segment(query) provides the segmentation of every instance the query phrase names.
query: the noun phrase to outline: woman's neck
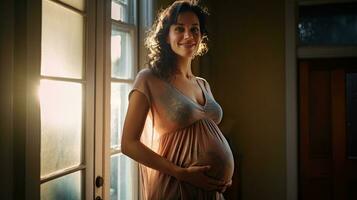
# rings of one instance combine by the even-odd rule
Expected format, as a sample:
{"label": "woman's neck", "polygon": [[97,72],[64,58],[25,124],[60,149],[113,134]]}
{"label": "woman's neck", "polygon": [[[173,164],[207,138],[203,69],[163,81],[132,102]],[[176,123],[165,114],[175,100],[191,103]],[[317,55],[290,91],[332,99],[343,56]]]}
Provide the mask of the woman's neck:
{"label": "woman's neck", "polygon": [[191,61],[193,60],[189,59],[184,59],[181,58],[177,59],[177,73],[176,75],[182,76],[187,78],[190,79],[193,77],[192,71],[191,68]]}

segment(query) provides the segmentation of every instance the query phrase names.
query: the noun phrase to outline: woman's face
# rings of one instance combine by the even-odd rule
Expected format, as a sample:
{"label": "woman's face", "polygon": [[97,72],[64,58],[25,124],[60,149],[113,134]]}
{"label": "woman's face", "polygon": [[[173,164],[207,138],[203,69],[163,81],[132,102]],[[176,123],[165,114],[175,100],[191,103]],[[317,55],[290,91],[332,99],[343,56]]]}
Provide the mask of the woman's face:
{"label": "woman's face", "polygon": [[183,58],[192,58],[198,50],[201,40],[201,36],[199,20],[196,14],[188,11],[189,12],[184,12],[178,15],[177,23],[170,26],[169,35],[168,33],[167,41],[170,45],[172,50],[179,56]]}

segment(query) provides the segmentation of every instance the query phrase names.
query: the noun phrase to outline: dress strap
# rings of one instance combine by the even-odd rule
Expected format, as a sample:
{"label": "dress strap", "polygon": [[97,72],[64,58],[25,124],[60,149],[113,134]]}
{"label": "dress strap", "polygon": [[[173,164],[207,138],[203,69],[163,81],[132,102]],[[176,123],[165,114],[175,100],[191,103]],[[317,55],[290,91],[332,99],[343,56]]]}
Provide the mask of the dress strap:
{"label": "dress strap", "polygon": [[201,82],[203,81],[199,78],[196,78],[196,80],[199,86],[203,92],[207,93],[209,91],[207,91],[205,86],[201,84],[205,84]]}

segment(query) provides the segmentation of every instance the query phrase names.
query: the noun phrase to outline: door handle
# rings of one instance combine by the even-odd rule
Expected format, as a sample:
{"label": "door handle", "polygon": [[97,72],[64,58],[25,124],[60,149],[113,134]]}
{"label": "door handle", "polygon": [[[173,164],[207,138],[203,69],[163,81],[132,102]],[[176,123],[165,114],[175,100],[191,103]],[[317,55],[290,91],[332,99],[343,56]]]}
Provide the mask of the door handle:
{"label": "door handle", "polygon": [[95,184],[97,188],[102,187],[104,183],[104,181],[103,177],[99,176],[97,176],[95,182]]}

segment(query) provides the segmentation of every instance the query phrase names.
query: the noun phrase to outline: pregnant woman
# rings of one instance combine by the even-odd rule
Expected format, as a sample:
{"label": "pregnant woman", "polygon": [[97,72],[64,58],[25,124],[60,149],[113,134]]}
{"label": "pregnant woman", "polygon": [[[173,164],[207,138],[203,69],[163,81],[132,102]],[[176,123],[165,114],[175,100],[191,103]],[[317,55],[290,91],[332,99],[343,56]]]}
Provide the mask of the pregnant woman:
{"label": "pregnant woman", "polygon": [[122,152],[140,163],[140,181],[141,199],[156,200],[167,200],[178,199],[182,200],[201,199],[224,199],[222,194],[231,184],[234,166],[234,162],[231,150],[227,142],[217,125],[222,120],[222,109],[214,99],[207,81],[192,74],[191,67],[192,60],[195,56],[204,54],[207,50],[207,31],[205,25],[207,12],[195,3],[188,1],[177,1],[160,13],[146,41],[146,45],[150,51],[149,58],[149,67],[139,72],[129,96],[129,105],[124,125],[122,140]]}

